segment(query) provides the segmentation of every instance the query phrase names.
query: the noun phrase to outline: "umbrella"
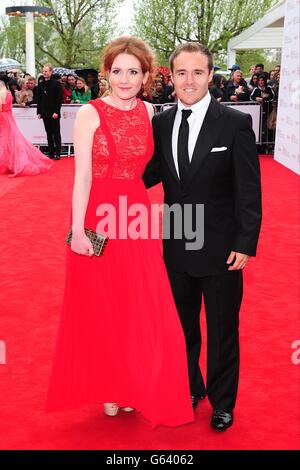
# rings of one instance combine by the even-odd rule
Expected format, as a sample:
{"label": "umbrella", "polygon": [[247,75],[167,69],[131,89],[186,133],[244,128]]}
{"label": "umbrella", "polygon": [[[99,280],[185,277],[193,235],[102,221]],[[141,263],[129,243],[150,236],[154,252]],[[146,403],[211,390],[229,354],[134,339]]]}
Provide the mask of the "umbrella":
{"label": "umbrella", "polygon": [[3,58],[1,59],[0,60],[0,70],[2,71],[6,71],[15,68],[20,68],[21,66],[21,64],[16,60],[8,58]]}
{"label": "umbrella", "polygon": [[62,75],[66,75],[70,74],[75,75],[74,69],[70,69],[62,67],[55,67],[53,70],[54,73]]}
{"label": "umbrella", "polygon": [[77,75],[86,76],[88,75],[86,74],[92,74],[96,76],[97,78],[98,72],[96,69],[88,68],[84,68],[82,69],[76,69],[75,72]]}
{"label": "umbrella", "polygon": [[76,69],[75,72],[78,76],[84,78],[87,82],[88,76],[88,75],[92,75],[95,83],[97,82],[98,71],[94,69],[90,68],[86,68],[88,69]]}
{"label": "umbrella", "polygon": [[215,74],[221,75],[225,76],[225,77],[230,75],[230,71],[226,70],[223,70],[219,69],[215,71]]}

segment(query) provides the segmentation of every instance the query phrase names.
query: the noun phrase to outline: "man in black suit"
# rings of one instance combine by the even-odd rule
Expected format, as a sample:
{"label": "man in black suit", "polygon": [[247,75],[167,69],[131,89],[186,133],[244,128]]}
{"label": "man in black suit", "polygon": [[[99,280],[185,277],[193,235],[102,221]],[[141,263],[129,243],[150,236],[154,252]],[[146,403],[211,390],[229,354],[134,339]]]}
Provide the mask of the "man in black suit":
{"label": "man in black suit", "polygon": [[[155,152],[147,166],[143,177],[146,187],[150,187],[162,181],[165,195],[165,204],[169,207],[176,203],[182,209],[183,217],[169,220],[169,236],[163,239],[164,257],[175,301],[186,338],[191,397],[194,408],[207,394],[213,409],[211,424],[216,430],[224,430],[232,424],[238,384],[239,362],[239,342],[238,335],[239,313],[242,297],[242,272],[251,256],[255,256],[261,221],[261,193],[259,165],[250,115],[239,112],[218,103],[208,92],[208,85],[213,75],[212,55],[208,49],[198,43],[184,43],[179,46],[171,56],[172,78],[179,104],[153,117]],[[207,380],[205,386],[199,366],[199,359],[201,343],[200,318],[202,295],[206,310],[208,343]],[[203,246],[191,244],[190,233],[199,231],[200,226],[204,240]],[[185,233],[183,221],[187,213],[190,229]],[[202,208],[203,219],[197,219],[198,208]],[[166,213],[165,209],[164,216],[164,227],[166,227]]]}
{"label": "man in black suit", "polygon": [[39,119],[42,117],[47,135],[49,158],[59,160],[61,151],[60,114],[61,106],[63,102],[63,89],[61,83],[60,83],[52,77],[53,69],[50,64],[46,64],[43,68],[43,75],[44,79],[40,81],[38,88],[37,115]]}

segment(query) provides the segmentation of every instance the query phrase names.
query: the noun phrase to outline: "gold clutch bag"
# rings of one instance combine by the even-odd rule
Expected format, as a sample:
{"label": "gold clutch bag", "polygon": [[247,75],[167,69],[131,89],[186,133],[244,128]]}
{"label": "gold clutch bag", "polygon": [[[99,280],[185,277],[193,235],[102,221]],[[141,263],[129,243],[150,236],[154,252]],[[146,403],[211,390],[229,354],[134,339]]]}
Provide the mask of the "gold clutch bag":
{"label": "gold clutch bag", "polygon": [[[108,240],[108,236],[104,236],[90,229],[85,228],[84,230],[86,235],[90,240],[92,244],[95,256],[99,256],[103,254],[103,253]],[[67,236],[66,240],[67,244],[71,245],[72,233],[72,228],[71,228]]]}

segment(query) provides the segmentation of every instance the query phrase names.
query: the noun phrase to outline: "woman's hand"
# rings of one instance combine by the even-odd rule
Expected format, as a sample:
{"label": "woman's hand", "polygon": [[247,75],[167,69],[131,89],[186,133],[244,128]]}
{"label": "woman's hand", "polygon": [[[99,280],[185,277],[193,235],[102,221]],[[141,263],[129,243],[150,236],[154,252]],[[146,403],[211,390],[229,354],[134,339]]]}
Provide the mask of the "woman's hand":
{"label": "woman's hand", "polygon": [[80,255],[84,255],[90,257],[94,255],[94,252],[93,247],[91,242],[84,232],[80,233],[72,233],[71,248],[74,252]]}

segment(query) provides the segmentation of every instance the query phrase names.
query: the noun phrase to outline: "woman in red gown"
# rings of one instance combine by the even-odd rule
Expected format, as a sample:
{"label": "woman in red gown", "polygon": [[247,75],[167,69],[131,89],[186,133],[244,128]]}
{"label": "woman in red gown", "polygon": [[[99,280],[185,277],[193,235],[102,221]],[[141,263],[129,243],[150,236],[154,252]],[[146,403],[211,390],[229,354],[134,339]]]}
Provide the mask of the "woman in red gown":
{"label": "woman in red gown", "polygon": [[[71,247],[67,247],[66,276],[65,292],[55,357],[48,395],[47,411],[65,410],[86,404],[103,403],[105,413],[111,416],[118,414],[119,410],[130,411],[136,408],[154,427],[159,425],[176,426],[194,421],[189,389],[185,339],[172,295],[158,240],[148,237],[124,236],[124,230],[130,232],[129,227],[122,222],[120,199],[125,200],[128,208],[144,206],[150,215],[150,204],[142,179],[144,169],[153,152],[152,122],[153,106],[136,98],[142,84],[146,90],[151,83],[154,64],[153,53],[141,39],[130,37],[121,37],[109,44],[104,53],[103,65],[108,76],[112,92],[107,98],[93,100],[79,110],[74,129],[75,163],[76,168],[73,195],[72,226],[73,235]],[[99,207],[102,203],[114,208],[117,222],[115,237],[110,237],[103,255],[94,257],[92,245],[84,232],[84,227],[96,230],[101,218]]]}
{"label": "woman in red gown", "polygon": [[8,77],[4,74],[0,76],[0,174],[8,174],[12,177],[15,176],[36,175],[49,170],[54,163],[46,157],[24,137],[18,128],[12,112],[12,106],[13,98],[7,87]]}

